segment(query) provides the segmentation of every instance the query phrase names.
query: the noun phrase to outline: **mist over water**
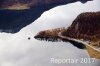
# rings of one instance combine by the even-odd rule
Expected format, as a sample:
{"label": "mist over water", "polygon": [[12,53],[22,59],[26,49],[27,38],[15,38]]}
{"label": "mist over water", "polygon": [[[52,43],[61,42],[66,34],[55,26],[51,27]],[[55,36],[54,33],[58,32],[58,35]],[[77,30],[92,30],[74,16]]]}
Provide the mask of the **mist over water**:
{"label": "mist over water", "polygon": [[[79,14],[83,12],[95,11],[100,11],[99,4],[99,0],[95,0],[92,2],[88,2],[85,4],[83,4],[79,2],[67,5],[59,6],[43,13],[40,18],[38,18],[35,22],[24,28],[19,32],[15,34],[0,33],[0,66],[100,66],[100,62],[99,60],[95,60],[94,62],[89,64],[87,63],[82,63],[84,64],[79,63],[73,64],[52,64],[50,61],[51,58],[62,59],[74,58],[78,59],[83,58],[89,58],[89,57],[86,51],[81,49],[79,49],[75,47],[71,44],[67,42],[51,42],[41,41],[34,39],[34,35],[36,35],[39,31],[49,29],[62,27],[66,27],[67,28],[72,22],[76,17]],[[28,40],[28,37],[30,37],[30,40]]]}

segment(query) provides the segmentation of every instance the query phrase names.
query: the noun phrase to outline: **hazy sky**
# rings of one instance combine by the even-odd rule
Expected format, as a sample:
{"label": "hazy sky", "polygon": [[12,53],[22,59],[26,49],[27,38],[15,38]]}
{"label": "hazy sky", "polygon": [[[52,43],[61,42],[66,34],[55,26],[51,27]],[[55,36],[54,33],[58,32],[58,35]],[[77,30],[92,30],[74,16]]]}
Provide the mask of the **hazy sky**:
{"label": "hazy sky", "polygon": [[[100,66],[100,63],[97,59],[94,63],[90,64],[59,64],[54,64],[50,63],[50,58],[63,58],[61,59],[68,58],[78,58],[78,59],[82,57],[85,58],[85,57],[87,58],[89,57],[86,51],[84,50],[77,49],[77,48],[73,46],[69,43],[57,42],[51,43],[53,42],[49,42],[41,41],[43,42],[34,39],[34,35],[38,32],[42,30],[50,29],[53,28],[64,27],[68,27],[77,16],[78,15],[83,12],[93,12],[100,11],[100,0],[93,0],[95,1],[88,2],[84,4],[83,4],[79,2],[74,3],[66,5],[56,7],[50,10],[43,13],[40,18],[39,18],[33,23],[24,28],[19,32],[15,34],[11,34],[3,33],[0,34],[0,66],[81,66]],[[31,40],[26,39],[29,37],[31,37]]]}

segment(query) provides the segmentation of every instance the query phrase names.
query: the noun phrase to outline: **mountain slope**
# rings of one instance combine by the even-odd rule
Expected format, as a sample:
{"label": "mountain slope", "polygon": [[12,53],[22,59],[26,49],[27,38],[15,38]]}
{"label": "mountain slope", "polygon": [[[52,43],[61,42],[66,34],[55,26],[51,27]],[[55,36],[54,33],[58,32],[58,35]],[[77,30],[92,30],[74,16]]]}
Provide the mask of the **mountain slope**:
{"label": "mountain slope", "polygon": [[69,37],[81,39],[87,40],[94,41],[95,38],[95,40],[100,39],[100,11],[98,12],[88,12],[80,14],[73,22],[72,24],[66,31],[62,32],[62,35]]}
{"label": "mountain slope", "polygon": [[50,39],[50,41],[55,41],[53,40],[60,41],[57,39],[59,39],[65,42],[69,42],[73,44],[75,46],[81,49],[84,49],[84,47],[87,51],[90,57],[100,59],[100,12],[85,12],[87,13],[83,13],[77,16],[77,17],[73,22],[71,26],[66,29],[64,28],[65,29],[60,29],[60,27],[58,32],[58,28],[56,29],[42,31],[38,33],[35,37],[36,39],[45,40],[46,40],[46,41]]}

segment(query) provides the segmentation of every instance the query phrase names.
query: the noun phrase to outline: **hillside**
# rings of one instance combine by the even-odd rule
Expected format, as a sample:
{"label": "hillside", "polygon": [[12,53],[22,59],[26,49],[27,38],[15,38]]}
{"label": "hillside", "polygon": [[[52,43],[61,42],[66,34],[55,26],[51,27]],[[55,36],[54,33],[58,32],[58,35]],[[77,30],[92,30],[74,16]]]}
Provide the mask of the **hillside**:
{"label": "hillside", "polygon": [[92,41],[96,41],[100,40],[100,12],[85,12],[87,13],[83,13],[78,16],[77,17],[73,22],[72,24],[66,31],[62,32],[62,35],[69,37],[81,39]]}
{"label": "hillside", "polygon": [[[87,13],[82,13],[79,15],[77,17],[73,22],[71,26],[67,28],[59,28],[48,30],[46,30],[39,32],[37,36],[39,35],[43,36],[41,37],[45,36],[46,37],[49,35],[53,37],[54,36],[56,35],[57,37],[57,35],[60,31],[62,35],[66,37],[74,38],[78,39],[82,39],[86,41],[92,41],[90,42],[95,41],[96,41],[100,40],[100,28],[99,30],[100,26],[100,12],[85,12]],[[42,33],[45,35],[41,35]],[[53,34],[54,32],[54,35]]]}
{"label": "hillside", "polygon": [[37,34],[35,37],[36,39],[49,41],[54,41],[52,42],[58,41],[59,38],[58,33],[66,30],[65,28],[57,28],[55,29],[47,30],[41,31],[38,33]]}
{"label": "hillside", "polygon": [[87,13],[82,13],[79,15],[77,17],[73,22],[71,26],[66,29],[67,28],[65,28],[61,30],[57,31],[58,27],[57,29],[47,30],[42,31],[38,33],[35,37],[37,39],[43,40],[42,39],[47,41],[47,40],[51,39],[52,42],[52,40],[54,41],[56,37],[56,42],[57,41],[58,41],[57,39],[59,39],[65,42],[69,42],[73,44],[75,46],[79,48],[84,49],[84,47],[87,51],[90,57],[100,59],[100,12],[85,12]]}

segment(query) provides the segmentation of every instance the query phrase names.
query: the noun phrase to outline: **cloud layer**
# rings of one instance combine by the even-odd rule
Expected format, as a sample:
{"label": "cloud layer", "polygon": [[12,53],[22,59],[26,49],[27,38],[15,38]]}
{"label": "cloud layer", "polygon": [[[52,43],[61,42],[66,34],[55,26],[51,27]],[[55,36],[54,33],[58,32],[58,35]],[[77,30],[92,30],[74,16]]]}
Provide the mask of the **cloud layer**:
{"label": "cloud layer", "polygon": [[[94,61],[96,62],[89,64],[79,64],[81,63],[75,64],[53,64],[50,62],[50,58],[58,58],[56,59],[63,58],[61,59],[68,58],[78,58],[78,59],[83,57],[84,58],[89,58],[89,57],[86,51],[84,50],[77,49],[77,48],[73,46],[69,43],[57,42],[58,43],[54,42],[55,43],[50,42],[40,41],[36,40],[33,38],[36,33],[42,30],[55,28],[62,27],[68,27],[76,17],[79,14],[83,12],[98,11],[100,11],[99,4],[100,1],[98,0],[93,0],[95,1],[88,2],[85,4],[83,4],[79,2],[74,3],[67,5],[59,6],[52,9],[42,14],[40,18],[35,21],[35,22],[24,28],[18,33],[12,35],[12,34],[1,33],[0,36],[0,66],[68,66],[81,66],[100,66],[100,62],[97,60]],[[28,40],[28,37],[32,38],[30,39],[32,40]]]}

